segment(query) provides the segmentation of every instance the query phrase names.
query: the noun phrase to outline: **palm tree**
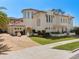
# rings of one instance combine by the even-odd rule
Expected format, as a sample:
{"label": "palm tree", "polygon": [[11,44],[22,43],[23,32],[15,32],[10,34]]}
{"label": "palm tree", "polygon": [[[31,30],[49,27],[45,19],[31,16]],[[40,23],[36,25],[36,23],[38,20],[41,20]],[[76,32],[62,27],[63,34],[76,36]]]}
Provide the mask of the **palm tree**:
{"label": "palm tree", "polygon": [[6,10],[8,9],[4,7],[0,7],[0,29],[5,30],[7,30],[7,27],[9,20],[7,16],[7,14],[2,11],[3,9]]}
{"label": "palm tree", "polygon": [[52,9],[53,12],[57,14],[60,14],[58,13],[64,14],[65,12],[60,9]]}
{"label": "palm tree", "polygon": [[[7,14],[2,11],[0,11],[0,29],[5,30],[7,27],[7,23],[8,25],[9,20],[7,16]],[[0,44],[0,54],[7,54],[5,52],[10,50],[10,49],[6,44],[4,45],[5,44]],[[4,7],[0,7],[0,10],[5,9],[3,10],[8,10]],[[0,39],[0,42],[3,42],[4,40],[5,39]]]}
{"label": "palm tree", "polygon": [[59,13],[64,14],[65,12],[60,9],[57,9]]}
{"label": "palm tree", "polygon": [[0,7],[0,10],[4,10],[2,9],[7,10],[7,8],[5,7]]}

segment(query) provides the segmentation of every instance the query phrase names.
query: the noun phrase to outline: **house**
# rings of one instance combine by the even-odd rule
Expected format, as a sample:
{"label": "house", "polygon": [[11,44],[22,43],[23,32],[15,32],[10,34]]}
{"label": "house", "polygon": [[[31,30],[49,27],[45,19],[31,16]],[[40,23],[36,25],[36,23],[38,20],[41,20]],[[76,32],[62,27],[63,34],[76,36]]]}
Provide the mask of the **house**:
{"label": "house", "polygon": [[28,32],[30,28],[30,30],[35,30],[36,32],[40,31],[44,31],[43,30],[50,33],[51,32],[61,32],[59,33],[68,32],[69,33],[73,28],[73,19],[74,17],[66,14],[60,10],[59,12],[59,9],[54,9],[46,11],[44,11],[28,8],[30,9],[23,9],[22,12],[23,16],[23,20],[26,25],[27,30]]}
{"label": "house", "polygon": [[21,17],[20,19],[19,19],[11,17],[10,19],[11,19],[10,23],[8,25],[8,33],[12,35],[18,35],[16,34],[20,32],[23,36],[25,33],[25,25]]}
{"label": "house", "polygon": [[19,32],[22,34],[26,34],[31,33],[34,29],[35,32],[39,32],[40,30],[40,32],[44,31],[48,33],[53,33],[57,32],[62,33],[70,33],[71,30],[73,30],[73,18],[75,17],[65,14],[62,10],[58,9],[54,9],[46,11],[44,11],[28,8],[30,9],[24,9],[22,10],[23,18],[16,18],[10,17],[11,20],[8,26],[8,33],[12,34],[13,35],[17,35],[18,31]]}

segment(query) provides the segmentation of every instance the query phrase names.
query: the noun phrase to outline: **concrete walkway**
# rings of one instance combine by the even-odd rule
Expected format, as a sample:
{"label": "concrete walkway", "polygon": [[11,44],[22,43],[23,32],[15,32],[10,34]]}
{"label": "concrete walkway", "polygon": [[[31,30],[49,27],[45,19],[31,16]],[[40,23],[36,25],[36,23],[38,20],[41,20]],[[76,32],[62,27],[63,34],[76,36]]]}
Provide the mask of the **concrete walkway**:
{"label": "concrete walkway", "polygon": [[57,43],[53,43],[45,45],[44,46],[48,47],[46,48],[51,48],[62,45],[75,42],[79,42],[79,39],[73,39],[75,40],[70,40],[58,42]]}

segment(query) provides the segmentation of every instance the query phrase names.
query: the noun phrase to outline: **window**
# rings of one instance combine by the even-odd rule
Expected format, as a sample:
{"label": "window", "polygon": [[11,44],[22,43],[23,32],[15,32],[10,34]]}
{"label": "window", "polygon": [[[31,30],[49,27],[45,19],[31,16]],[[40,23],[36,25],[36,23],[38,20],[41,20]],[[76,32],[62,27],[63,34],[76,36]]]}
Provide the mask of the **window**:
{"label": "window", "polygon": [[51,22],[51,16],[49,14],[49,22]]}
{"label": "window", "polygon": [[33,19],[33,12],[29,12],[31,11],[27,12],[27,16],[26,14],[27,18]]}
{"label": "window", "polygon": [[46,13],[46,22],[48,22],[48,15]]}
{"label": "window", "polygon": [[16,27],[15,30],[17,29]]}
{"label": "window", "polygon": [[61,24],[63,22],[63,18],[61,18]]}
{"label": "window", "polygon": [[27,17],[28,19],[30,15],[28,11],[27,14],[28,15]]}
{"label": "window", "polygon": [[23,20],[20,21],[23,22]]}
{"label": "window", "polygon": [[24,13],[24,18],[26,18],[26,13]]}
{"label": "window", "polygon": [[49,31],[51,29],[49,26]]}
{"label": "window", "polygon": [[46,22],[48,23],[52,23],[53,21],[53,16],[51,15],[47,15],[46,13]]}
{"label": "window", "polygon": [[21,28],[20,29],[21,31]]}
{"label": "window", "polygon": [[53,16],[51,14],[51,24],[53,21]]}
{"label": "window", "polygon": [[33,11],[32,13],[32,16],[31,16],[33,20]]}
{"label": "window", "polygon": [[40,19],[38,19],[37,22],[37,26],[40,26]]}
{"label": "window", "polygon": [[19,30],[19,28],[15,28],[18,30]]}
{"label": "window", "polygon": [[71,24],[72,20],[70,19],[68,19],[69,24]]}

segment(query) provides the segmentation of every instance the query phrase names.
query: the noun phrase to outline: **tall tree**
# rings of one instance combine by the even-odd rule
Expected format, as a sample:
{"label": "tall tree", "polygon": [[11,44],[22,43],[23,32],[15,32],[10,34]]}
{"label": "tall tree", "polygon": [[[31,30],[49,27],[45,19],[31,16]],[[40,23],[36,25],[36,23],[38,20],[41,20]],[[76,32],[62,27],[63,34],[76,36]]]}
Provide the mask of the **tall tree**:
{"label": "tall tree", "polygon": [[[9,20],[6,13],[5,13],[1,10],[3,9],[7,10],[6,9],[5,7],[0,7],[0,11],[1,9],[0,14],[0,29],[4,30],[7,29],[7,26],[9,22]],[[3,43],[4,39],[0,39],[0,54],[7,54],[4,52],[9,51],[10,51],[10,49],[5,43],[5,45],[1,43],[2,41]]]}
{"label": "tall tree", "polygon": [[2,9],[6,9],[7,8],[0,7],[0,11],[1,9],[0,14],[0,29],[5,30],[7,30],[7,28],[9,21],[9,17],[8,19],[7,14],[2,11]]}
{"label": "tall tree", "polygon": [[53,12],[59,14],[59,13],[64,14],[65,12],[60,9],[52,9]]}

